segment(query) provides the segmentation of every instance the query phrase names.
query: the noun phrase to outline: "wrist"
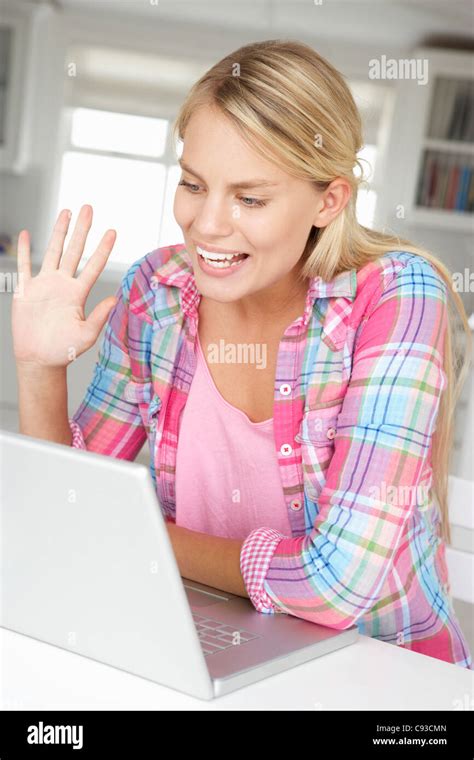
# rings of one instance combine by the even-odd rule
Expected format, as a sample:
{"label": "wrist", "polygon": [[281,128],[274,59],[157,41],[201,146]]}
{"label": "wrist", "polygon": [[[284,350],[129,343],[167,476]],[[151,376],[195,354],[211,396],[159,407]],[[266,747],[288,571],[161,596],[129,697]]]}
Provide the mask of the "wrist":
{"label": "wrist", "polygon": [[31,361],[16,360],[16,368],[18,377],[36,378],[45,377],[51,378],[56,377],[61,378],[67,376],[67,366],[56,366],[44,365]]}

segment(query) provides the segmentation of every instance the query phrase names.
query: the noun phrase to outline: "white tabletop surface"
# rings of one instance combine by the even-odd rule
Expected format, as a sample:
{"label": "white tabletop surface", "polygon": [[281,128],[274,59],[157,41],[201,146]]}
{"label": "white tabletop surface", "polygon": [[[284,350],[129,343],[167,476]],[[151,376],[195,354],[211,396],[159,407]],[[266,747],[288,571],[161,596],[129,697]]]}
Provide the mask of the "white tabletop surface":
{"label": "white tabletop surface", "polygon": [[354,644],[219,698],[206,702],[85,657],[0,627],[1,677],[1,710],[221,710],[232,709],[257,710],[264,709],[347,710],[474,710],[474,672],[451,664],[364,636]]}

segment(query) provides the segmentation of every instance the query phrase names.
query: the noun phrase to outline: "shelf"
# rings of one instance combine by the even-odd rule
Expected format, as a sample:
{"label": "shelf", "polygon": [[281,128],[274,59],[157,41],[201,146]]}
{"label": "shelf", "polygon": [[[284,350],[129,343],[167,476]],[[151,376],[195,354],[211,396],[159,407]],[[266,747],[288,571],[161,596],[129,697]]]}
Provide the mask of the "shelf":
{"label": "shelf", "polygon": [[[396,229],[398,208],[404,209],[404,224],[468,236],[474,232],[473,190],[474,152],[474,90],[472,86],[473,54],[465,51],[443,50],[435,48],[419,48],[414,51],[415,57],[429,59],[430,76],[427,88],[412,88],[411,83],[400,82],[397,88],[397,95],[390,132],[386,137],[387,150],[383,160],[384,176],[390,177],[389,186],[380,197],[378,216],[380,224]],[[451,208],[457,205],[463,208]]]}
{"label": "shelf", "polygon": [[461,232],[470,233],[474,233],[474,213],[470,212],[414,206],[407,218],[407,222],[419,226],[435,227],[455,230]]}
{"label": "shelf", "polygon": [[441,152],[463,153],[469,155],[474,155],[474,143],[467,141],[458,141],[428,138],[423,139],[423,147],[426,149],[435,150]]}

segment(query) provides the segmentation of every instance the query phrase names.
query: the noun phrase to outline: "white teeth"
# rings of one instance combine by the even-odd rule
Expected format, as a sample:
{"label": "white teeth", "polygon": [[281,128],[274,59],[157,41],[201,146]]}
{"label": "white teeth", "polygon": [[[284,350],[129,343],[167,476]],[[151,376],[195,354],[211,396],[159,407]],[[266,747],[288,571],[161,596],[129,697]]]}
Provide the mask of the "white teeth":
{"label": "white teeth", "polygon": [[207,265],[216,268],[229,268],[241,265],[245,260],[245,259],[233,262],[226,261],[224,262],[217,262],[207,259],[203,257]]}
{"label": "white teeth", "polygon": [[211,263],[223,261],[221,262],[231,261],[236,256],[241,254],[234,254],[222,253],[210,252],[196,245],[196,249],[199,255],[200,255],[207,261]]}

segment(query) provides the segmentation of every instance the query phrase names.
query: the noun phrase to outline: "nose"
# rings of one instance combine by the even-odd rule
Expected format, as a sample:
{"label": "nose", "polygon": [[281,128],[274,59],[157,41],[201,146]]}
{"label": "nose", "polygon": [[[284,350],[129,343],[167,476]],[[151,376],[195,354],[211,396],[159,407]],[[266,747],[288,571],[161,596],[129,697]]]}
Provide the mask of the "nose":
{"label": "nose", "polygon": [[214,237],[220,239],[231,234],[233,230],[232,218],[233,220],[232,209],[230,202],[224,199],[212,198],[209,194],[199,205],[194,221],[194,228],[196,232],[196,236],[200,238],[210,240]]}

